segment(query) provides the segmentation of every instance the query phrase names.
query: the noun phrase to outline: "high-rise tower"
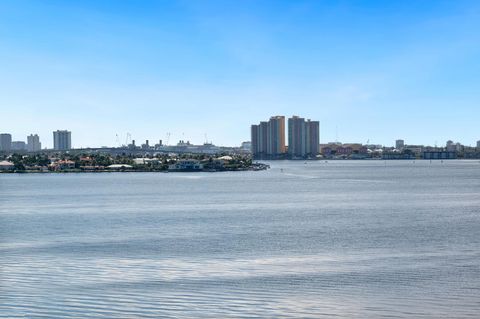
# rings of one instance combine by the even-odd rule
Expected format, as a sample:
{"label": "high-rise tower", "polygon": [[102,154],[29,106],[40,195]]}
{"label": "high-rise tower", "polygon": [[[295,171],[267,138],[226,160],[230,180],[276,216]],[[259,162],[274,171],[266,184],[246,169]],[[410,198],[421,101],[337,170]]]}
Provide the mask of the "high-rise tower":
{"label": "high-rise tower", "polygon": [[54,149],[57,150],[67,150],[71,149],[71,132],[67,130],[58,130],[53,132],[54,144]]}

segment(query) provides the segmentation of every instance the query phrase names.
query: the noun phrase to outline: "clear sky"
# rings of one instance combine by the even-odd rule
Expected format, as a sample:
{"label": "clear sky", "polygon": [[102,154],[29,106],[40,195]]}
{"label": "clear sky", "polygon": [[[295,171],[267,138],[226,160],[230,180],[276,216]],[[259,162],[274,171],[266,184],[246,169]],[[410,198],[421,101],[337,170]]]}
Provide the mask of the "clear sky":
{"label": "clear sky", "polygon": [[407,143],[442,144],[449,138],[472,146],[480,137],[480,1],[442,0],[426,1],[320,1],[239,1],[100,1],[45,1],[1,0],[0,5],[0,131],[12,133],[14,140],[25,140],[29,133],[38,133],[44,146],[52,146],[52,130],[71,129],[73,147],[116,145],[116,133],[123,144],[128,131],[136,141],[166,139],[167,132],[171,133],[170,144],[181,139],[203,144],[206,135],[217,145],[236,145],[250,139],[250,125],[275,115],[297,115],[321,121],[321,142],[339,140],[343,142],[366,142],[393,145],[396,138],[404,138]]}

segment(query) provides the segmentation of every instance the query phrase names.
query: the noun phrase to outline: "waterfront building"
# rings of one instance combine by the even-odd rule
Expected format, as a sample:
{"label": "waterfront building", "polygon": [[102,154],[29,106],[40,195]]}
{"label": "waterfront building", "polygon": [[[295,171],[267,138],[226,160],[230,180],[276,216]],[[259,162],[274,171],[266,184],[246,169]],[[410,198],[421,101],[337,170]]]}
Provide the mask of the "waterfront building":
{"label": "waterfront building", "polygon": [[159,158],[148,158],[142,157],[144,158],[135,158],[134,157],[133,162],[135,165],[139,165],[156,164],[160,164],[161,162]]}
{"label": "waterfront building", "polygon": [[452,140],[448,140],[446,143],[446,150],[450,152],[455,151],[456,149],[456,147],[453,141]]}
{"label": "waterfront building", "polygon": [[383,145],[379,144],[368,144],[368,143],[364,145],[367,149],[377,151],[375,150],[379,150],[383,148]]}
{"label": "waterfront building", "polygon": [[398,150],[403,150],[403,149],[405,145],[404,140],[400,139],[396,140],[395,144],[395,148]]}
{"label": "waterfront building", "polygon": [[37,152],[41,150],[41,143],[37,134],[33,135],[34,134],[29,134],[31,135],[27,136],[27,151],[32,152]]}
{"label": "waterfront building", "polygon": [[477,142],[477,147],[476,145],[477,149],[480,149],[480,140],[478,141]]}
{"label": "waterfront building", "polygon": [[258,135],[259,131],[259,125],[257,125],[253,124],[252,126],[251,124],[251,149],[252,157],[258,157],[260,153],[260,143]]}
{"label": "waterfront building", "polygon": [[11,149],[12,138],[11,134],[6,133],[2,133],[1,135],[0,133],[0,151],[10,151]]}
{"label": "waterfront building", "polygon": [[260,144],[259,145],[260,150],[260,154],[266,156],[268,152],[268,143],[269,135],[268,122],[264,121],[261,121],[259,127],[259,133],[258,133]]}
{"label": "waterfront building", "polygon": [[14,170],[15,167],[14,163],[13,163],[9,161],[0,161],[0,170],[4,171],[13,170]]}
{"label": "waterfront building", "polygon": [[168,171],[201,171],[203,168],[203,164],[202,164],[197,160],[191,159],[188,159],[184,160],[180,160],[178,161],[174,164],[169,165]]}
{"label": "waterfront building", "polygon": [[446,150],[450,152],[463,152],[464,148],[464,146],[460,143],[459,142],[455,143],[453,141],[449,140],[446,144]]}
{"label": "waterfront building", "polygon": [[463,151],[464,152],[461,152],[459,157],[463,155],[463,158],[468,159],[479,159],[480,157],[480,148],[478,147],[470,147],[464,146]]}
{"label": "waterfront building", "polygon": [[12,141],[11,144],[11,150],[14,151],[26,151],[27,149],[26,143],[23,141]]}
{"label": "waterfront building", "polygon": [[441,160],[452,159],[456,159],[457,157],[457,152],[453,151],[427,151],[423,152],[423,158],[427,160],[436,160],[440,159]]}
{"label": "waterfront building", "polygon": [[422,145],[405,145],[402,151],[407,151],[412,153],[416,155],[416,156],[420,156],[424,150],[424,146]]}
{"label": "waterfront building", "polygon": [[312,121],[309,119],[307,119],[306,124],[306,154],[309,156],[315,157],[319,154],[320,136],[320,125],[319,121]]}
{"label": "waterfront building", "polygon": [[464,151],[464,147],[461,143],[457,142],[455,145],[455,151],[459,152],[463,152]]}
{"label": "waterfront building", "polygon": [[266,158],[267,152],[268,127],[268,122],[260,122],[260,125],[251,125],[251,148],[252,154],[254,158]]}
{"label": "waterfront building", "polygon": [[71,148],[71,132],[67,130],[58,130],[53,132],[54,145],[54,149],[57,150],[70,150]]}
{"label": "waterfront building", "polygon": [[319,152],[319,121],[306,120],[297,116],[291,116],[293,117],[288,119],[288,152],[291,158],[299,157],[316,156]]}
{"label": "waterfront building", "polygon": [[251,149],[254,158],[270,159],[281,158],[286,153],[285,136],[285,116],[274,116],[267,122],[260,122],[260,124],[251,126]]}
{"label": "waterfront building", "polygon": [[53,171],[59,171],[63,170],[74,169],[75,167],[75,161],[74,161],[66,159],[64,160],[59,160],[49,165],[49,169]]}
{"label": "waterfront building", "polygon": [[416,159],[416,155],[411,152],[408,151],[404,152],[392,151],[394,152],[383,152],[382,155],[382,159],[387,160],[409,160]]}
{"label": "waterfront building", "polygon": [[274,158],[282,155],[286,153],[285,134],[285,116],[275,116],[271,117],[268,123],[269,134],[269,138],[267,140],[267,154],[271,155]]}
{"label": "waterfront building", "polygon": [[338,156],[344,158],[348,158],[357,156],[366,157],[368,151],[367,147],[359,143],[348,143],[344,144],[335,142],[336,143],[321,144],[321,154],[328,157]]}
{"label": "waterfront building", "polygon": [[306,156],[306,144],[307,140],[306,135],[306,130],[305,119],[297,116],[293,116],[288,119],[288,153],[291,158],[302,157]]}

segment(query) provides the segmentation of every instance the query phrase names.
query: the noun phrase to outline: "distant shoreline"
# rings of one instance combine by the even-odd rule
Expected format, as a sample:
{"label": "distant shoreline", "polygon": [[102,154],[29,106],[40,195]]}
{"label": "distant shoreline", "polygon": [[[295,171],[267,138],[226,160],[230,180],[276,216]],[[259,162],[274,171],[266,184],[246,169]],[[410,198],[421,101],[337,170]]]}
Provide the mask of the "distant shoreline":
{"label": "distant shoreline", "polygon": [[229,172],[261,171],[269,169],[271,165],[260,163],[255,163],[251,166],[246,168],[222,169],[207,169],[191,170],[187,169],[183,170],[159,170],[137,169],[107,169],[91,170],[73,169],[57,170],[53,171],[49,170],[0,170],[0,174],[66,174],[101,173],[168,173],[199,173],[204,172],[208,173]]}
{"label": "distant shoreline", "polygon": [[[109,173],[202,173],[235,172],[258,171],[269,170],[271,165],[257,162],[248,167],[241,167],[217,169],[206,168],[200,169],[186,169],[182,170],[158,169],[145,169],[139,168],[135,169],[129,168],[101,169],[91,170],[79,169],[47,170],[0,170],[0,175],[3,174],[77,174],[90,173],[94,174]],[[396,161],[401,162],[438,162],[469,161],[480,161],[477,159],[416,159],[411,160],[403,159],[324,159],[306,159],[302,160],[298,159],[285,159],[283,160],[267,160],[267,162],[303,162],[307,163],[318,162],[322,163],[335,162],[356,162],[361,161],[388,162],[392,162]]]}

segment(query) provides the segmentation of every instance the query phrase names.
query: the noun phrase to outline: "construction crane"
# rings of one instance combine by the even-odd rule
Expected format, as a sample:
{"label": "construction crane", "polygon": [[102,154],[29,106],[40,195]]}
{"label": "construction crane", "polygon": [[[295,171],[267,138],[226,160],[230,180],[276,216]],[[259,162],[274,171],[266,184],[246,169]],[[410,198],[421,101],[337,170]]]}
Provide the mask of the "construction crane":
{"label": "construction crane", "polygon": [[117,133],[116,136],[116,146],[119,147],[121,146],[120,143],[119,135]]}

